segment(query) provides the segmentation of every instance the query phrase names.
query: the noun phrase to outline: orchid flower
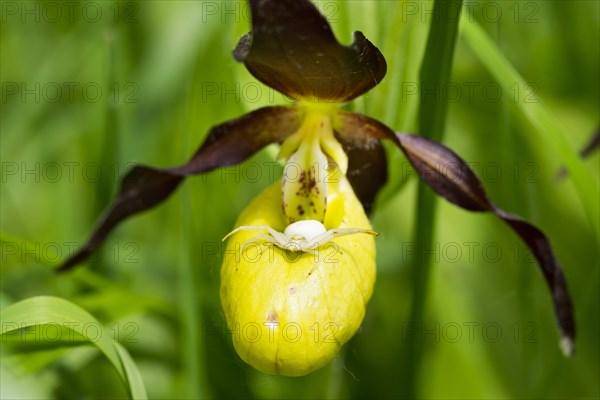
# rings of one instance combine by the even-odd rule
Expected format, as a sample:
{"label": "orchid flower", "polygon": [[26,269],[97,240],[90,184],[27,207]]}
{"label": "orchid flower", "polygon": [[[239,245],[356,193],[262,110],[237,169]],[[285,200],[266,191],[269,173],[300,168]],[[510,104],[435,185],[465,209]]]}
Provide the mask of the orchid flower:
{"label": "orchid flower", "polygon": [[343,46],[336,40],[327,21],[309,0],[249,0],[253,29],[240,40],[233,53],[236,60],[243,63],[256,79],[294,100],[293,105],[264,107],[212,128],[203,144],[185,165],[164,169],[137,165],[123,178],[117,198],[101,219],[86,244],[59,268],[64,271],[83,261],[100,246],[114,227],[127,218],[156,206],[174,192],[187,176],[200,174],[242,162],[269,144],[280,143],[279,158],[285,161],[283,178],[258,195],[242,213],[228,239],[221,275],[221,300],[236,350],[245,361],[263,372],[293,376],[304,375],[328,363],[360,327],[375,280],[375,234],[367,216],[378,192],[387,181],[387,162],[381,141],[389,140],[403,152],[421,179],[440,196],[463,209],[476,212],[491,212],[511,227],[533,253],[549,287],[561,336],[561,347],[567,356],[573,353],[575,332],[571,302],[562,270],[545,235],[535,226],[498,208],[487,196],[478,178],[461,158],[446,146],[420,136],[396,132],[382,123],[365,115],[342,110],[339,106],[349,102],[373,88],[385,77],[387,66],[383,54],[361,33],[356,31],[352,45]]}

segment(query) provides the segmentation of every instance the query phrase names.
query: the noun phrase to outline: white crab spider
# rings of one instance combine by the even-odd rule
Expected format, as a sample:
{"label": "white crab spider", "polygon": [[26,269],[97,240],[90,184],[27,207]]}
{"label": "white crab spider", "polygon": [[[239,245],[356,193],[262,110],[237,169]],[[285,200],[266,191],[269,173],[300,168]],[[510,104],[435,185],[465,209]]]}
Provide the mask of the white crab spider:
{"label": "white crab spider", "polygon": [[336,237],[359,233],[363,233],[378,236],[379,234],[373,230],[358,228],[339,228],[327,230],[323,224],[316,220],[302,220],[293,223],[287,226],[283,233],[276,230],[268,226],[241,226],[233,230],[222,239],[224,241],[236,232],[247,230],[266,231],[270,234],[259,234],[242,245],[240,252],[248,245],[263,240],[267,242],[267,245],[273,244],[282,249],[293,252],[308,252],[317,255],[316,249],[322,245],[327,243]]}

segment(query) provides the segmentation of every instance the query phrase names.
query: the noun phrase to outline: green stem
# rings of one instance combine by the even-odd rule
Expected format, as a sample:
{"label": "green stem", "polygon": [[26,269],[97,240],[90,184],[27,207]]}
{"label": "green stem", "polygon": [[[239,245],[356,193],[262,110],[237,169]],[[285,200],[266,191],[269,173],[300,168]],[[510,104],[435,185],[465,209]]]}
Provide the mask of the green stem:
{"label": "green stem", "polygon": [[[204,289],[193,262],[194,248],[194,240],[192,230],[192,217],[193,204],[189,186],[184,185],[181,189],[181,245],[179,263],[179,279],[178,283],[179,295],[179,315],[181,326],[181,348],[183,391],[183,397],[191,399],[205,399],[211,397],[208,388],[206,375],[204,346],[201,340],[201,328],[203,321],[203,312],[198,293],[204,293]],[[187,155],[189,151],[190,134],[182,134],[181,153]],[[185,110],[184,115],[189,116],[192,110],[191,106]],[[185,102],[191,105],[193,101]],[[189,133],[194,129],[187,129]]]}
{"label": "green stem", "polygon": [[[119,149],[118,134],[118,105],[114,100],[114,96],[108,96],[105,106],[104,117],[104,130],[100,162],[100,167],[99,184],[94,186],[95,190],[95,194],[93,198],[93,207],[92,214],[94,219],[101,215],[112,200],[113,196],[116,191],[114,183],[113,170],[117,163]],[[118,26],[110,26],[108,29],[110,33],[106,35],[107,69],[107,73],[106,77],[107,87],[112,87],[113,83],[117,81],[116,55],[117,51],[116,46],[115,37],[118,33]],[[90,264],[90,270],[97,271],[103,270],[100,265],[102,262],[102,257],[96,257]],[[104,244],[105,249],[111,246]]]}
{"label": "green stem", "polygon": [[[100,185],[95,185],[97,192],[95,197],[97,200],[94,215],[99,215],[111,201],[116,191],[114,183],[114,172],[113,170],[116,166],[119,151],[118,130],[119,132],[118,120],[119,104],[115,99],[115,95],[113,92],[107,99],[105,113],[105,122],[101,158],[101,166]],[[107,70],[107,87],[112,88],[117,81],[117,56],[116,41],[115,37],[119,34],[117,26],[110,26],[109,32],[106,36],[107,56],[108,61]]]}
{"label": "green stem", "polygon": [[190,254],[192,250],[191,243],[190,209],[191,205],[189,189],[184,187],[182,191],[182,244],[180,264],[179,282],[181,310],[180,315],[182,327],[182,344],[183,372],[185,387],[184,397],[189,398],[207,398],[202,389],[201,381],[205,375],[203,368],[200,340],[201,334],[199,327],[202,319],[201,309],[198,305],[197,290],[195,286],[196,279],[190,259]]}
{"label": "green stem", "polygon": [[416,245],[418,249],[417,254],[412,263],[411,279],[412,283],[412,306],[409,326],[414,334],[407,336],[405,355],[406,363],[404,377],[405,381],[403,388],[404,392],[402,398],[417,398],[418,379],[424,350],[422,338],[424,332],[424,319],[428,289],[431,261],[431,255],[429,251],[432,246],[434,230],[436,207],[436,197],[423,183],[419,183],[418,194],[417,216],[414,236]]}
{"label": "green stem", "polygon": [[329,367],[329,374],[325,388],[324,399],[337,399],[344,398],[345,387],[344,384],[345,358],[345,353],[346,349],[344,347],[340,352],[336,358],[332,361]]}
{"label": "green stem", "polygon": [[[447,103],[442,95],[442,90],[450,79],[455,43],[458,31],[459,19],[448,14],[448,10],[461,10],[463,0],[435,0],[432,21],[420,74],[420,83],[421,93],[419,115],[420,134],[436,141],[442,140],[447,108]],[[431,249],[435,226],[436,198],[433,192],[421,182],[418,189],[417,210],[414,238],[418,250],[417,255],[413,261],[411,274],[413,295],[410,322],[412,327],[417,334],[407,336],[405,355],[404,381],[402,391],[402,398],[416,398],[419,375],[424,349],[420,334],[425,313],[431,264]]]}

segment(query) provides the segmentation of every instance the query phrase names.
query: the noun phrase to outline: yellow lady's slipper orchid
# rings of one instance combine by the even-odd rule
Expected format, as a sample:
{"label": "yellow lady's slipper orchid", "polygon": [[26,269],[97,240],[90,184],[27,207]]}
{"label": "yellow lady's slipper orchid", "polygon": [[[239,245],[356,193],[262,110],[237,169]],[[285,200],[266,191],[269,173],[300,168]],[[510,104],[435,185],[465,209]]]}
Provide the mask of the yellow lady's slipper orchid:
{"label": "yellow lady's slipper orchid", "polygon": [[[238,228],[230,234],[221,273],[221,299],[236,351],[247,362],[262,372],[292,376],[304,375],[328,363],[360,327],[375,280],[375,245],[369,221],[346,176],[348,159],[332,130],[339,125],[336,106],[304,102],[300,110],[302,122],[298,130],[283,142],[279,157],[287,159],[281,183],[274,184],[256,198],[241,215],[236,224]],[[287,237],[284,232],[299,221],[309,221],[303,234]],[[321,235],[312,243],[311,226],[317,226]],[[266,230],[269,234],[257,234],[256,230]]]}
{"label": "yellow lady's slipper orchid", "polygon": [[380,82],[386,74],[387,65],[382,53],[358,31],[352,44],[344,46],[337,41],[326,19],[309,0],[249,0],[253,31],[242,37],[233,53],[235,59],[243,63],[255,78],[296,101],[295,105],[264,107],[212,128],[205,141],[186,164],[172,168],[158,168],[142,165],[133,167],[123,179],[118,195],[83,246],[58,268],[65,272],[89,257],[105,240],[114,227],[129,217],[155,207],[171,195],[186,177],[240,163],[272,142],[282,144],[279,157],[287,161],[283,179],[255,199],[238,220],[238,228],[231,232],[223,267],[221,297],[236,349],[242,358],[262,371],[287,375],[303,375],[325,364],[359,327],[375,278],[375,255],[373,235],[363,209],[370,209],[377,193],[387,181],[387,162],[381,140],[390,140],[403,152],[421,179],[438,194],[457,206],[470,211],[493,213],[519,235],[536,259],[550,290],[565,354],[572,355],[574,350],[575,324],[572,305],[564,274],[544,233],[530,223],[499,208],[488,198],[480,181],[464,160],[446,146],[420,136],[395,132],[385,124],[361,114],[337,109],[336,104],[346,103],[365,93]]}
{"label": "yellow lady's slipper orchid", "polygon": [[[292,376],[304,375],[321,367],[333,359],[343,344],[349,340],[358,329],[364,317],[366,304],[371,296],[375,279],[375,244],[372,235],[352,235],[335,238],[321,246],[315,254],[304,252],[292,253],[273,246],[265,247],[258,244],[246,247],[241,251],[242,244],[254,237],[256,232],[239,231],[228,240],[221,272],[221,300],[235,349],[243,360],[262,372]],[[330,190],[324,224],[327,229],[351,227],[370,229],[370,223],[347,180],[343,178]],[[282,232],[287,223],[282,212],[281,183],[276,183],[257,196],[239,217],[236,225],[268,226]]]}

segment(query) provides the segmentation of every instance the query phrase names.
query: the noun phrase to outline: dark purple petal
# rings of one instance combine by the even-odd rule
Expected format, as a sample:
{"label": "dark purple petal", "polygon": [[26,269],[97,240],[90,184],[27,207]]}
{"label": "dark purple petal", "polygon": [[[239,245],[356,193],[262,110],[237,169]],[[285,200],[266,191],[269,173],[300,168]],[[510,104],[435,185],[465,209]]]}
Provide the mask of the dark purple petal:
{"label": "dark purple petal", "polygon": [[384,124],[374,119],[358,113],[342,111],[338,111],[337,115],[339,125],[334,127],[339,136],[344,140],[357,146],[370,146],[370,143],[386,139],[389,139],[396,142],[396,134],[388,127]]}
{"label": "dark purple petal", "polygon": [[439,195],[451,202],[465,209],[472,211],[491,211],[491,205],[483,189],[479,180],[468,165],[450,149],[429,139],[420,136],[403,134],[398,134],[398,142],[405,154],[421,178]]}
{"label": "dark purple petal", "polygon": [[563,272],[554,254],[548,239],[538,228],[516,216],[511,215],[495,206],[487,197],[478,178],[464,161],[450,149],[438,143],[419,136],[404,134],[397,134],[399,145],[421,178],[437,193],[460,207],[474,211],[490,211],[494,213],[505,222],[521,237],[535,257],[549,287],[552,296],[556,317],[561,333],[561,347],[566,356],[573,355],[574,348],[575,326],[573,309]]}
{"label": "dark purple petal", "polygon": [[379,83],[385,75],[387,66],[384,58],[380,51],[359,32],[354,32],[354,42],[348,46],[341,45],[335,38],[327,21],[309,0],[249,0],[252,18],[252,32],[242,37],[233,53],[236,60],[244,63],[253,76],[267,85],[294,99],[302,98],[317,101],[347,102],[366,92]]}
{"label": "dark purple petal", "polygon": [[581,157],[585,158],[591,155],[596,149],[600,147],[600,127],[592,136],[588,141],[584,147],[580,150],[580,153]]}
{"label": "dark purple petal", "polygon": [[180,167],[160,169],[141,165],[131,169],[123,179],[117,198],[100,220],[88,241],[59,267],[57,271],[65,271],[84,261],[102,244],[114,227],[127,218],[158,205],[172,194],[186,176],[200,174],[222,167],[240,163],[265,146],[275,142],[280,142],[298,129],[300,124],[299,113],[294,107],[267,107],[255,111],[242,117],[212,128],[204,143],[187,164]]}
{"label": "dark purple petal", "polygon": [[71,269],[89,257],[105,240],[114,227],[130,216],[151,208],[163,201],[177,188],[183,177],[167,171],[141,165],[133,167],[122,180],[120,190],[117,198],[101,218],[88,241],[74,254],[67,259],[57,270],[61,272]]}
{"label": "dark purple petal", "polygon": [[368,215],[372,210],[376,196],[379,190],[386,184],[388,175],[386,154],[379,140],[368,140],[364,142],[348,141],[344,136],[336,135],[348,157],[348,170],[346,175],[356,195],[361,202]]}
{"label": "dark purple petal", "polygon": [[[593,133],[588,141],[579,152],[580,156],[583,158],[587,158],[596,150],[600,147],[600,128],[598,128],[594,134]],[[568,175],[567,169],[563,167],[556,173],[556,179],[561,179]]]}
{"label": "dark purple petal", "polygon": [[539,229],[516,216],[507,213],[493,205],[493,212],[507,223],[525,242],[533,254],[541,268],[542,272],[549,287],[553,300],[555,313],[561,332],[561,348],[566,356],[570,356],[574,354],[575,325],[573,308],[565,277],[561,267],[558,262],[553,252],[550,244],[546,236]]}
{"label": "dark purple petal", "polygon": [[436,142],[420,136],[394,133],[390,128],[368,117],[348,112],[339,112],[340,126],[337,131],[339,135],[355,142],[368,141],[367,136],[374,140],[390,139],[400,147],[419,175],[436,193],[462,208],[472,211],[491,211],[506,223],[521,237],[535,257],[551,292],[555,313],[561,334],[561,347],[565,355],[572,356],[574,349],[575,326],[573,309],[564,274],[554,254],[547,237],[536,227],[516,216],[509,214],[495,206],[488,198],[478,178],[464,161],[450,149]]}

